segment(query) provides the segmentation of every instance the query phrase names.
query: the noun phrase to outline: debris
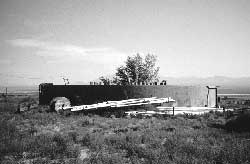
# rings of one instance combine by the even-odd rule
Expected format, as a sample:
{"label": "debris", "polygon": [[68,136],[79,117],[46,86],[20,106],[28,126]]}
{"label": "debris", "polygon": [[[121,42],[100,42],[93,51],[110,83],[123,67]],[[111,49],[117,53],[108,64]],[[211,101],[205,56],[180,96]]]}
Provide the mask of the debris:
{"label": "debris", "polygon": [[53,111],[60,112],[60,111],[65,109],[69,107],[70,107],[70,101],[65,97],[57,97],[55,98],[51,101],[50,106],[51,111]]}
{"label": "debris", "polygon": [[167,112],[173,114],[174,111],[174,115],[180,114],[191,115],[198,115],[210,112],[211,111],[216,111],[223,112],[223,109],[222,108],[208,107],[174,107],[174,110],[173,107],[164,107],[158,106],[160,107],[156,107],[159,111],[163,112]]}
{"label": "debris", "polygon": [[140,106],[150,104],[158,104],[160,105],[164,103],[175,102],[171,97],[165,98],[160,98],[153,97],[149,98],[146,98],[132,99],[116,101],[110,101],[94,104],[89,105],[71,106],[63,106],[62,109],[65,110],[77,111],[88,110],[102,108],[114,108],[125,107],[136,106]]}
{"label": "debris", "polygon": [[87,149],[84,149],[80,150],[80,152],[78,158],[79,162],[82,162],[86,159],[90,157],[90,153],[88,152],[91,150]]}
{"label": "debris", "polygon": [[154,111],[127,111],[129,112],[124,112],[128,115],[133,116],[137,117],[135,116],[141,115],[151,117],[154,115],[167,115],[168,113],[169,112]]}

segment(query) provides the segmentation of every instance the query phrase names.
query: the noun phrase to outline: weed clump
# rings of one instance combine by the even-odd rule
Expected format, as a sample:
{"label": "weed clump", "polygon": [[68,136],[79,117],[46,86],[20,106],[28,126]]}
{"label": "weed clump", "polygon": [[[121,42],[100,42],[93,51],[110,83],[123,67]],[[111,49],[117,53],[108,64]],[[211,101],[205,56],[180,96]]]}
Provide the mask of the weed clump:
{"label": "weed clump", "polygon": [[230,130],[228,131],[243,132],[250,132],[250,114],[248,113],[246,114],[242,114],[229,120],[225,125],[225,129]]}

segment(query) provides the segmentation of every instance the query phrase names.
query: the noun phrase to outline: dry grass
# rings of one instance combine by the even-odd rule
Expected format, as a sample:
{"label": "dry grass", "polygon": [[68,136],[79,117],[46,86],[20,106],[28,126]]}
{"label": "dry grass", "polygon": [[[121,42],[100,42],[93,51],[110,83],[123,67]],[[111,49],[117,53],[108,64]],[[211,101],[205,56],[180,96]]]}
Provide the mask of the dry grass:
{"label": "dry grass", "polygon": [[[98,163],[209,163],[249,163],[250,159],[250,134],[247,132],[238,133],[230,131],[224,129],[226,121],[220,113],[211,113],[200,116],[179,116],[162,119],[152,118],[145,119],[131,118],[110,118],[93,115],[90,116],[81,114],[66,116],[62,116],[55,113],[46,113],[46,107],[40,106],[24,113],[18,114],[14,113],[17,100],[13,101],[7,104],[2,102],[0,108],[1,112],[0,121],[0,160],[4,163]],[[88,150],[87,158],[82,161],[78,158],[82,150]]]}

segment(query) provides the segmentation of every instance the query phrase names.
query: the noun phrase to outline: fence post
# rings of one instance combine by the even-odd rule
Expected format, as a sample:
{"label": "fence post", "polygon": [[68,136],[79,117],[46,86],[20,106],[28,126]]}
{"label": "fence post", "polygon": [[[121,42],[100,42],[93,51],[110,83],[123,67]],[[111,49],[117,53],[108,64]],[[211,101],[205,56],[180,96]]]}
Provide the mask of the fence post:
{"label": "fence post", "polygon": [[5,102],[9,101],[8,100],[7,95],[8,97],[8,91],[6,86],[5,93],[6,91],[5,96]]}
{"label": "fence post", "polygon": [[175,107],[173,107],[173,117],[174,115],[174,111]]}

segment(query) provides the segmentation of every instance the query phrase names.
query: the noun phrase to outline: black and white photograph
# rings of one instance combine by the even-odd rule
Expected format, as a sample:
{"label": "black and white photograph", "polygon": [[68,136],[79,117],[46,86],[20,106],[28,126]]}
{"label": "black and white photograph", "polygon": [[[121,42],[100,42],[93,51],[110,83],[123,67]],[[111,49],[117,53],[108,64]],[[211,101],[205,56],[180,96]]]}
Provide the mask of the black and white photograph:
{"label": "black and white photograph", "polygon": [[250,164],[250,0],[245,0],[0,0],[0,163],[5,164]]}

